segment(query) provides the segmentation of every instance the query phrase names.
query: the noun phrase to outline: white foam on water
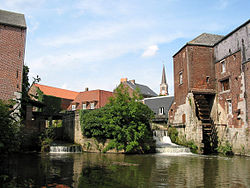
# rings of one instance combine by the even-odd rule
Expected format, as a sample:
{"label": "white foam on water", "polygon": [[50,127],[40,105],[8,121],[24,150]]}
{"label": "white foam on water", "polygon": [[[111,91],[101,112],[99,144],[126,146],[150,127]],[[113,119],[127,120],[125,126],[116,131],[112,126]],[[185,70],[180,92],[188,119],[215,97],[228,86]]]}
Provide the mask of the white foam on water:
{"label": "white foam on water", "polygon": [[165,130],[155,130],[153,133],[153,137],[156,142],[156,152],[161,154],[176,155],[188,155],[192,154],[189,148],[185,147],[172,143],[170,138],[167,134],[167,131]]}

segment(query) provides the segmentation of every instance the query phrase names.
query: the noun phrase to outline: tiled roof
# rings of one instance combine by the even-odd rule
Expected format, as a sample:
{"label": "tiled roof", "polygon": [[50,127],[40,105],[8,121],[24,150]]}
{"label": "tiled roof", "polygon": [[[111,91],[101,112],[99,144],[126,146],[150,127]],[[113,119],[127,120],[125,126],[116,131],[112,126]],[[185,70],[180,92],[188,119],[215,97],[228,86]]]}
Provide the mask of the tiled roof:
{"label": "tiled roof", "polygon": [[212,46],[217,42],[223,38],[225,36],[212,34],[206,33],[204,33],[200,35],[194,39],[188,42],[187,44],[205,45]]}
{"label": "tiled roof", "polygon": [[[98,108],[105,106],[105,105],[108,101],[109,97],[113,96],[113,92],[102,90],[90,90],[92,91],[88,91],[80,92],[75,99],[71,104],[77,103],[79,104],[87,102],[98,102]],[[77,109],[80,109],[80,106],[78,106]],[[69,108],[70,110],[70,107]]]}
{"label": "tiled roof", "polygon": [[138,87],[140,89],[140,93],[143,95],[154,97],[158,95],[157,94],[147,86],[131,82],[132,81],[127,81],[127,85],[133,89],[134,90]]}
{"label": "tiled roof", "polygon": [[72,91],[64,89],[57,88],[49,86],[38,84],[33,84],[37,87],[46,95],[54,96],[57,97],[61,98],[74,100],[77,96],[80,93],[78,92]]}
{"label": "tiled roof", "polygon": [[26,28],[26,24],[24,15],[23,14],[11,12],[3,10],[0,10],[0,23],[3,24],[8,25],[15,26],[23,28]]}
{"label": "tiled roof", "polygon": [[101,90],[91,90],[93,91],[88,91],[80,92],[72,103],[80,103],[84,101],[98,101],[99,99],[99,91]]}
{"label": "tiled roof", "polygon": [[159,108],[161,107],[164,107],[164,109],[166,117],[168,117],[168,112],[171,106],[174,101],[174,96],[160,96],[158,97],[146,98],[144,99],[144,103],[156,114],[160,113],[159,112]]}

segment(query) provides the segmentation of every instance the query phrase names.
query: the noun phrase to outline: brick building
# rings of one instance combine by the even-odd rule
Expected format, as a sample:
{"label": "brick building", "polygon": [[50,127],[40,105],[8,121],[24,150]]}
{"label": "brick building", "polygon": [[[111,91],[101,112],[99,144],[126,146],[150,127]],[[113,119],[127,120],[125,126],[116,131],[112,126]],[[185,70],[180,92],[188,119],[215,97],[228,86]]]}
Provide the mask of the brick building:
{"label": "brick building", "polygon": [[74,91],[63,89],[58,88],[44,85],[38,84],[33,84],[30,89],[29,92],[30,95],[33,96],[38,96],[38,88],[44,95],[48,96],[52,96],[57,98],[61,100],[61,110],[67,110],[71,103],[76,98],[79,93]]}
{"label": "brick building", "polygon": [[250,39],[250,21],[248,21],[224,37],[223,36],[204,33],[188,43],[184,46],[173,56],[174,66],[174,90],[175,100],[169,113],[169,117],[171,125],[183,125],[184,128],[178,129],[181,134],[185,135],[187,140],[193,140],[206,152],[212,151],[217,145],[227,141],[233,146],[233,150],[237,153],[241,152],[242,148],[246,148],[244,152],[250,152],[249,135],[249,96],[249,81]]}
{"label": "brick building", "polygon": [[72,111],[80,109],[95,109],[103,107],[108,103],[109,99],[109,98],[113,96],[113,92],[101,90],[93,90],[89,91],[87,87],[84,92],[80,92],[72,102],[68,108],[68,110],[72,110]]}
{"label": "brick building", "polygon": [[148,86],[136,83],[135,80],[129,80],[126,78],[121,78],[120,83],[121,85],[122,83],[124,87],[128,89],[129,94],[132,96],[133,92],[138,88],[140,92],[143,97],[143,98],[156,97],[157,95],[154,91],[149,88]]}
{"label": "brick building", "polygon": [[20,98],[22,89],[22,75],[24,59],[25,48],[26,34],[26,25],[24,15],[22,14],[1,10],[0,11],[0,69],[0,99],[5,100],[16,98]]}

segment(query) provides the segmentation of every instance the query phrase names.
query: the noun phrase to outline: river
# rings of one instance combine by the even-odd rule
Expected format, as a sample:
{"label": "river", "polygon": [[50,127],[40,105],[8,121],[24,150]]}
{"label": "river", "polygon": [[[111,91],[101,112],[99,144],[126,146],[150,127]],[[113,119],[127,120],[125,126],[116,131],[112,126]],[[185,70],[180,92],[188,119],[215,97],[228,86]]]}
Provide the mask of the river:
{"label": "river", "polygon": [[130,188],[134,187],[138,188],[143,187],[238,187],[246,188],[250,186],[250,157],[241,157],[237,156],[233,157],[209,156],[197,155],[166,155],[158,154],[136,155],[110,154],[88,153],[48,153],[46,154],[21,154],[10,156],[2,162],[0,172],[6,174],[16,177],[16,181],[30,182],[31,187],[112,187]]}

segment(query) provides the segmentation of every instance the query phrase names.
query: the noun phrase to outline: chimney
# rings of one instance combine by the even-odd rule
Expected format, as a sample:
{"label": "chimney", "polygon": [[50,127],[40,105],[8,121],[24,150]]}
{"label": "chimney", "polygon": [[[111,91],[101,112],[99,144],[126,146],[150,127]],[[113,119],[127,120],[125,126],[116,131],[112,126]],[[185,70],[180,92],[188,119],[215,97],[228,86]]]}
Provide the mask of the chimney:
{"label": "chimney", "polygon": [[128,79],[126,78],[121,78],[120,81],[121,83],[126,82],[127,82]]}
{"label": "chimney", "polygon": [[135,80],[130,80],[131,83],[135,85]]}
{"label": "chimney", "polygon": [[87,87],[86,86],[85,91],[89,91],[89,88]]}

